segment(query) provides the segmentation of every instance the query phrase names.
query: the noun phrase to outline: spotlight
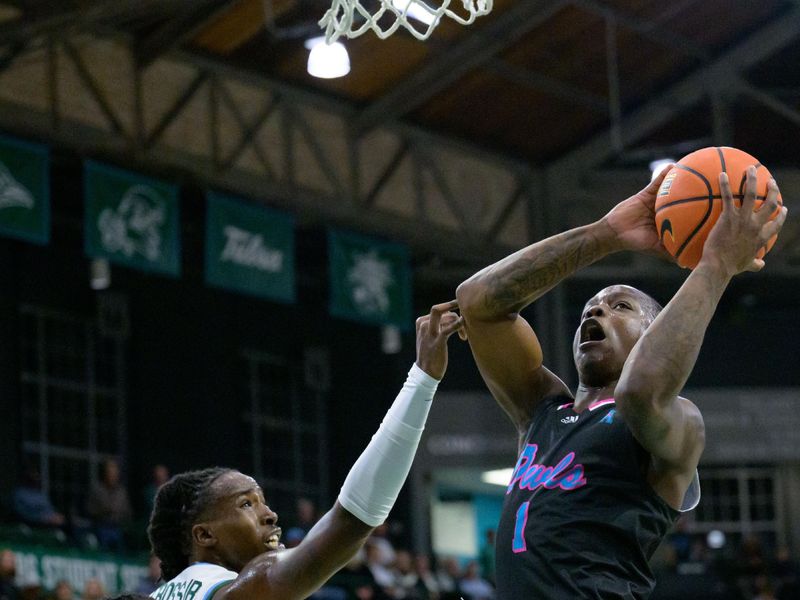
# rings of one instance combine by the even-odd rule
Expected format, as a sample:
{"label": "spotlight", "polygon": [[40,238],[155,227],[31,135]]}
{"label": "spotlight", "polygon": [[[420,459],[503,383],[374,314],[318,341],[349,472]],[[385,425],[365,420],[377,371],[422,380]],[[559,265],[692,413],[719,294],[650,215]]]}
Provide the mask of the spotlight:
{"label": "spotlight", "polygon": [[308,39],[305,43],[305,47],[310,50],[307,65],[307,72],[312,76],[325,79],[339,78],[350,73],[350,60],[345,46],[339,42],[327,44],[324,36]]}

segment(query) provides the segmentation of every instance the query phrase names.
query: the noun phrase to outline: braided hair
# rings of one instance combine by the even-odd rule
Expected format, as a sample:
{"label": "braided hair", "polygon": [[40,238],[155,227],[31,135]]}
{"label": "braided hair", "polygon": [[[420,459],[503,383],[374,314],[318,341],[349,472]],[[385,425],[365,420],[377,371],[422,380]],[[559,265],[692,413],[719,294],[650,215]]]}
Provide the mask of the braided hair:
{"label": "braided hair", "polygon": [[162,578],[168,582],[189,566],[189,559],[192,545],[191,538],[191,528],[213,499],[209,491],[214,481],[222,475],[232,470],[216,467],[187,472],[175,476],[159,488],[156,497],[148,528],[148,534],[154,555],[161,559]]}

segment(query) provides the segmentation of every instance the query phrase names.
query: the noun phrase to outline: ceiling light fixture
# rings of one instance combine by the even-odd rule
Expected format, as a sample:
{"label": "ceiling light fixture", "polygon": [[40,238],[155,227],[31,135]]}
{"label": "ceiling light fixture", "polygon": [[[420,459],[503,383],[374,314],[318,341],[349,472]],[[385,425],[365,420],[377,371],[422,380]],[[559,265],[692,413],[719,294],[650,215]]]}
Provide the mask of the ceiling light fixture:
{"label": "ceiling light fixture", "polygon": [[324,36],[307,39],[304,46],[310,50],[307,65],[307,70],[309,74],[317,78],[330,79],[346,76],[350,71],[350,61],[348,53],[344,45],[338,41],[327,45]]}

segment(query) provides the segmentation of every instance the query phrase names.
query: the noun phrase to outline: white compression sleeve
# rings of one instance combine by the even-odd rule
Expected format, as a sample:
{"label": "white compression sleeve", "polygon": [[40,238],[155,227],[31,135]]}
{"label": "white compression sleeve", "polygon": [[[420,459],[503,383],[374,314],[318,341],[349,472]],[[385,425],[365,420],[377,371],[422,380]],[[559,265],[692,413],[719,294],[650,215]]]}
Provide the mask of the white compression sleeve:
{"label": "white compression sleeve", "polygon": [[338,500],[343,507],[363,522],[374,527],[384,522],[395,502],[408,474],[425,425],[435,392],[439,382],[419,368],[415,363],[410,370],[406,382],[367,447],[351,469],[341,489]]}

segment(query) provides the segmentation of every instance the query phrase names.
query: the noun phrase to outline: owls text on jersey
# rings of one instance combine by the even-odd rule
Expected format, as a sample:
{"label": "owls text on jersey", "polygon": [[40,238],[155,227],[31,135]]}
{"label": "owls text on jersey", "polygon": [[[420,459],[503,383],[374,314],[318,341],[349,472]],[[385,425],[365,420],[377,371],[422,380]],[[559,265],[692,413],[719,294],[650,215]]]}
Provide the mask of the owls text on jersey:
{"label": "owls text on jersey", "polygon": [[238,574],[218,565],[207,563],[196,563],[183,570],[180,574],[151,593],[149,597],[159,600],[210,600],[222,586],[236,579]]}

